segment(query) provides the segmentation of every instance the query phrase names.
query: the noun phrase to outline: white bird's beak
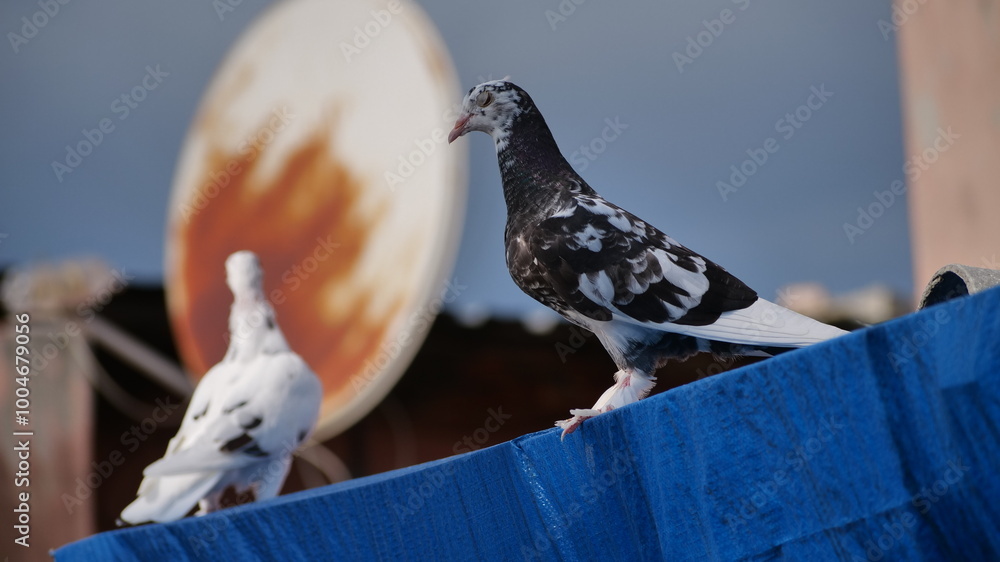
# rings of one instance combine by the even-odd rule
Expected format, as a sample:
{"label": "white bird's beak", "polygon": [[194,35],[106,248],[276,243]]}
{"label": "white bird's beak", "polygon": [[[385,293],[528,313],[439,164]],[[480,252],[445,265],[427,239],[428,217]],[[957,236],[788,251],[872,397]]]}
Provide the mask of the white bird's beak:
{"label": "white bird's beak", "polygon": [[457,120],[453,129],[449,134],[448,139],[449,144],[467,132],[466,126],[473,115],[464,112]]}

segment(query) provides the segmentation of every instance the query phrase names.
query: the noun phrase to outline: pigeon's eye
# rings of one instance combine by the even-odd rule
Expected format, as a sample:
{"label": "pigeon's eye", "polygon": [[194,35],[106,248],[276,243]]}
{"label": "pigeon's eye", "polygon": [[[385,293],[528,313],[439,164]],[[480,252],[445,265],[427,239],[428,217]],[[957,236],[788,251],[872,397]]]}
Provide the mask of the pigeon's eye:
{"label": "pigeon's eye", "polygon": [[484,108],[491,104],[494,100],[493,92],[487,91],[483,91],[477,96],[476,100],[476,104],[480,107]]}

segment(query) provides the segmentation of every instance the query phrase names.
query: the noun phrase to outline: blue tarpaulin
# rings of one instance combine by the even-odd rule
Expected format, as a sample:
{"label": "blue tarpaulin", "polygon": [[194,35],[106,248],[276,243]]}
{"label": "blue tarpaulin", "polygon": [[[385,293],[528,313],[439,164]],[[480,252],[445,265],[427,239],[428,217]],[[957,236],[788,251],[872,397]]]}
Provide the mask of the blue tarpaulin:
{"label": "blue tarpaulin", "polygon": [[562,443],[556,429],[534,433],[488,449],[164,525],[151,525],[100,534],[58,549],[56,560],[386,560],[707,560],[998,560],[1000,552],[1000,289],[940,304],[906,317],[681,387],[588,421]]}

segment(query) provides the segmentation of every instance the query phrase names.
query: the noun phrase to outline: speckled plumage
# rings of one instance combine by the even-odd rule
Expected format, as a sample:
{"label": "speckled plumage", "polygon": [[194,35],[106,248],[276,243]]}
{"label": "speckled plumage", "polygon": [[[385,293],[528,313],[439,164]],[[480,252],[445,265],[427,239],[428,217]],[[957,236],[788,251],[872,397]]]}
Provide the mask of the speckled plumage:
{"label": "speckled plumage", "polygon": [[560,152],[545,121],[527,93],[507,81],[491,81],[476,86],[467,94],[462,113],[449,141],[476,129],[494,137],[508,215],[505,236],[507,266],[515,283],[528,295],[596,334],[620,370],[614,385],[591,410],[576,410],[575,418],[559,424],[569,433],[586,417],[641,399],[652,386],[654,371],[669,359],[682,359],[699,352],[710,352],[722,357],[776,352],[836,337],[844,332],[759,298],[756,292],[721,267],[680,244],[641,219],[600,197],[570,166]]}
{"label": "speckled plumage", "polygon": [[136,499],[122,511],[121,522],[131,524],[172,521],[181,518],[199,504],[201,515],[219,509],[222,493],[232,485],[239,494],[252,489],[256,502],[278,495],[290,467],[292,454],[311,434],[316,424],[322,399],[322,387],[316,375],[302,359],[290,349],[276,321],[274,310],[264,297],[261,265],[253,252],[241,251],[231,255],[226,261],[227,283],[235,296],[229,320],[229,347],[223,360],[208,371],[195,389],[179,430],[171,440],[163,457],[146,467]]}

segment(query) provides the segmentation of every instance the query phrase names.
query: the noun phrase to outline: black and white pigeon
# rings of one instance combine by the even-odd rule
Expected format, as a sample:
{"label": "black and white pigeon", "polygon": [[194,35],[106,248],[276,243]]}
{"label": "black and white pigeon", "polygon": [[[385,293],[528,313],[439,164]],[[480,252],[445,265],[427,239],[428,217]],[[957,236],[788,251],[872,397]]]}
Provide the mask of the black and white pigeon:
{"label": "black and white pigeon", "polygon": [[758,297],[757,293],[721,267],[670,238],[645,221],[602,198],[567,164],[539,110],[525,91],[506,80],[489,81],[472,88],[464,100],[462,112],[448,138],[450,143],[472,130],[490,134],[495,143],[507,209],[505,240],[507,266],[514,281],[524,292],[577,325],[595,333],[617,365],[616,381],[591,408],[571,410],[572,418],[556,423],[567,436],[588,418],[643,399],[654,385],[654,372],[669,359],[683,359],[702,351],[721,357],[768,355],[840,336],[847,332],[801,315]]}
{"label": "black and white pigeon", "polygon": [[178,432],[168,445],[165,455],[147,467],[135,500],[121,512],[121,522],[131,524],[172,521],[182,518],[198,505],[199,515],[219,510],[222,493],[232,485],[240,495],[251,489],[256,502],[277,496],[290,468],[292,454],[312,433],[317,421],[322,398],[322,384],[306,363],[290,349],[276,321],[274,310],[264,297],[262,271],[257,256],[248,250],[231,254],[226,262],[227,283],[234,296],[229,319],[229,346],[223,360],[209,370],[195,389]]}

